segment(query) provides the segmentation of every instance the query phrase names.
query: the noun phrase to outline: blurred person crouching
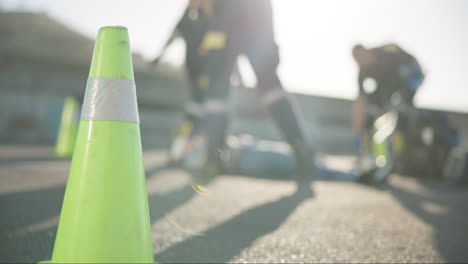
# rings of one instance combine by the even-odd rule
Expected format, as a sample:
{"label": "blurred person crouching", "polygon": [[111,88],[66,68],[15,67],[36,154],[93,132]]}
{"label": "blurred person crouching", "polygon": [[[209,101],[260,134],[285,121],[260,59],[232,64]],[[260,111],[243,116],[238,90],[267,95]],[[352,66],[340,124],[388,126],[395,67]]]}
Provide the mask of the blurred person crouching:
{"label": "blurred person crouching", "polygon": [[445,115],[428,114],[424,111],[414,108],[414,98],[424,80],[425,76],[419,63],[413,56],[395,44],[388,44],[378,47],[369,49],[357,44],[353,49],[353,56],[359,67],[359,96],[355,103],[353,111],[353,129],[357,136],[357,147],[361,153],[367,151],[378,148],[375,138],[377,132],[373,131],[378,125],[379,120],[391,120],[381,118],[386,113],[396,113],[396,124],[393,131],[389,134],[388,146],[388,156],[386,160],[392,161],[388,174],[395,170],[401,173],[416,172],[415,174],[430,175],[441,174],[447,154],[456,143],[458,135],[448,121]]}

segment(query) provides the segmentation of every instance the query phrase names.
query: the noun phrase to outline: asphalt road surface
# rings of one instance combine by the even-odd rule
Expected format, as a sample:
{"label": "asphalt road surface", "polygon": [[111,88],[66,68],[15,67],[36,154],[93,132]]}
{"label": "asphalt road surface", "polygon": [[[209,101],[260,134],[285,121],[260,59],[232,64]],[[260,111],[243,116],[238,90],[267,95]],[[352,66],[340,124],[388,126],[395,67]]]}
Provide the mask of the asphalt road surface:
{"label": "asphalt road surface", "polygon": [[[378,188],[348,182],[319,180],[312,181],[298,191],[295,184],[286,177],[272,179],[241,176],[220,176],[205,186],[206,190],[194,190],[190,184],[190,176],[182,171],[164,168],[165,153],[156,151],[147,151],[144,156],[147,181],[155,258],[157,262],[383,262],[468,262],[468,189],[435,182],[423,182],[393,174],[388,185]],[[49,158],[52,148],[25,146],[0,146],[0,262],[34,262],[50,259],[68,172],[69,161]],[[343,165],[337,159],[337,166]]]}

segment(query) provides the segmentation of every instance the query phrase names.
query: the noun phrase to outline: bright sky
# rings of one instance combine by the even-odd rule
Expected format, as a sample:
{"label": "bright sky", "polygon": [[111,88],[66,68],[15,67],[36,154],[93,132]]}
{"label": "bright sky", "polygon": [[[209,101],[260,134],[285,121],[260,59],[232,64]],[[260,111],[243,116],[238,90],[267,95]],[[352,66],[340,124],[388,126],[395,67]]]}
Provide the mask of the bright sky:
{"label": "bright sky", "polygon": [[[418,106],[468,112],[468,100],[465,96],[468,86],[468,0],[331,0],[323,1],[301,0],[273,0],[277,41],[280,48],[281,63],[279,73],[285,85],[289,91],[345,98],[354,98],[357,93],[357,68],[351,57],[350,49],[357,41],[369,47],[389,42],[395,42],[416,56],[426,71],[427,78],[416,99]],[[91,0],[72,1],[54,0],[0,0],[0,6],[10,10],[24,9],[28,10],[43,11],[70,27],[94,39],[99,27],[106,25],[123,25],[129,28],[132,48],[147,58],[154,58],[159,52],[184,8],[187,0],[103,0],[99,1]],[[176,64],[181,64],[183,55],[183,45],[175,45],[165,54],[164,59]],[[251,78],[246,74],[247,83]]]}

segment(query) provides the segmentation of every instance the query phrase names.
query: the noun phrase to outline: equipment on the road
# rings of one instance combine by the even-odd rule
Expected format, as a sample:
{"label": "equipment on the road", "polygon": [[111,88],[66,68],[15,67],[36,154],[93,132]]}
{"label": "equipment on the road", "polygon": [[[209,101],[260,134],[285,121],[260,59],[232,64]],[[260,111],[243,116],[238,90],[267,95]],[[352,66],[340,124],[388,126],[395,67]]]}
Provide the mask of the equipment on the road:
{"label": "equipment on the road", "polygon": [[457,183],[468,184],[468,153],[466,149],[461,146],[457,146],[452,149],[448,154],[443,171],[442,177],[446,181],[452,183]]}
{"label": "equipment on the road", "polygon": [[382,115],[374,121],[372,126],[369,131],[370,132],[367,136],[362,149],[358,158],[358,181],[363,182],[380,184],[385,182],[393,171],[395,162],[392,145],[391,138],[397,128],[398,118],[399,118],[398,113],[395,109],[391,109],[391,110]]}
{"label": "equipment on the road", "polygon": [[457,181],[462,178],[463,172],[462,168],[464,160],[463,156],[464,151],[462,147],[457,129],[451,123],[447,115],[443,112],[430,110],[419,110],[408,124],[408,128],[405,129],[406,133],[401,133],[403,136],[400,141],[402,142],[400,150],[396,152],[397,163],[396,170],[399,173],[409,175],[417,175],[420,177],[451,179],[450,181]]}
{"label": "equipment on the road", "polygon": [[458,132],[449,121],[447,115],[441,112],[416,109],[404,105],[400,100],[395,100],[387,107],[388,111],[374,121],[369,139],[360,156],[360,164],[367,164],[367,168],[361,170],[360,180],[364,182],[381,183],[386,181],[392,172],[396,172],[400,174],[429,178],[449,179],[453,182],[462,182],[466,177],[465,166],[466,162],[465,153],[461,147]]}
{"label": "equipment on the road", "polygon": [[381,105],[380,115],[376,117],[373,115],[367,115],[367,131],[365,134],[363,142],[359,151],[357,171],[357,180],[360,182],[375,184],[380,184],[385,183],[390,175],[393,171],[395,166],[395,157],[392,139],[399,124],[402,116],[413,110],[413,108],[405,103],[399,90],[395,91],[386,105]]}
{"label": "equipment on the road", "polygon": [[[297,168],[297,163],[289,145],[287,143],[279,141],[261,140],[255,139],[252,135],[246,134],[238,136],[229,136],[221,154],[221,168],[222,172],[230,174],[236,174],[256,176],[281,176],[293,174]],[[180,164],[185,169],[192,172],[197,171],[206,161],[206,143],[201,136],[194,136],[189,143],[187,152]]]}
{"label": "equipment on the road", "polygon": [[57,138],[55,149],[55,155],[60,158],[69,157],[72,155],[75,142],[78,125],[79,106],[77,101],[73,96],[69,96],[65,98]]}
{"label": "equipment on the road", "polygon": [[[306,177],[312,175],[315,167],[315,163],[314,156],[311,155],[309,160],[310,164],[310,170],[304,171],[302,175],[297,175],[298,167],[297,157],[294,153],[290,145],[285,142],[259,139],[255,139],[251,134],[244,134],[239,136],[229,136],[226,141],[225,146],[220,153],[221,164],[218,173],[234,174],[276,178],[276,177],[293,176],[297,178]],[[181,166],[194,174],[199,174],[200,168],[206,161],[206,143],[201,136],[194,136],[188,144],[188,151],[181,164]],[[204,172],[204,176],[208,178],[208,172]]]}
{"label": "equipment on the road", "polygon": [[[292,174],[297,168],[297,162],[288,143],[266,140],[257,140],[249,135],[243,135],[238,137],[230,136],[227,141],[227,147],[222,154],[223,168],[229,173],[247,175],[257,175],[270,177],[286,175]],[[310,162],[314,162],[311,158]],[[313,174],[311,170],[309,174]]]}
{"label": "equipment on the road", "polygon": [[132,62],[127,29],[120,26],[100,28],[97,38],[90,70],[76,143],[74,151],[51,262],[56,263],[153,263],[153,257],[148,202],[143,165],[138,112]]}
{"label": "equipment on the road", "polygon": [[[357,176],[349,172],[335,170],[325,165],[321,155],[316,155],[310,156],[310,170],[306,171],[303,175],[297,175],[298,167],[298,163],[291,147],[286,142],[261,139],[257,139],[247,133],[239,136],[228,136],[225,147],[221,153],[222,172],[227,174],[252,176],[256,177],[265,178],[284,179],[293,176],[293,179],[301,181],[310,176],[317,180],[342,181],[356,181]],[[206,152],[204,145],[203,138],[196,136],[189,143],[189,151],[180,164],[183,168],[194,174],[206,158]],[[210,179],[206,174],[202,175],[196,172],[195,182],[199,183]]]}

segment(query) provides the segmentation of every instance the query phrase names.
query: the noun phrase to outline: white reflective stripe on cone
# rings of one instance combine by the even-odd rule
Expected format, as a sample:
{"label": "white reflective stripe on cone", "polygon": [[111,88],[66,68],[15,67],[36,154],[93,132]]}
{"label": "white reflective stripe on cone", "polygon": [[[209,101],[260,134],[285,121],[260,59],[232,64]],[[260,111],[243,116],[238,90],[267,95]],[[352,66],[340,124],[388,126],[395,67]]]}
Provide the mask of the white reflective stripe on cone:
{"label": "white reflective stripe on cone", "polygon": [[222,113],[227,112],[228,109],[227,102],[222,100],[206,100],[204,104],[204,108],[207,113]]}
{"label": "white reflective stripe on cone", "polygon": [[269,91],[262,95],[261,94],[261,99],[264,104],[268,106],[273,104],[281,99],[286,96],[286,94],[284,90],[279,88],[276,88]]}
{"label": "white reflective stripe on cone", "polygon": [[96,77],[98,78],[89,78],[87,84],[81,115],[81,120],[121,121],[140,123],[138,112],[135,85],[133,80],[114,78]]}

